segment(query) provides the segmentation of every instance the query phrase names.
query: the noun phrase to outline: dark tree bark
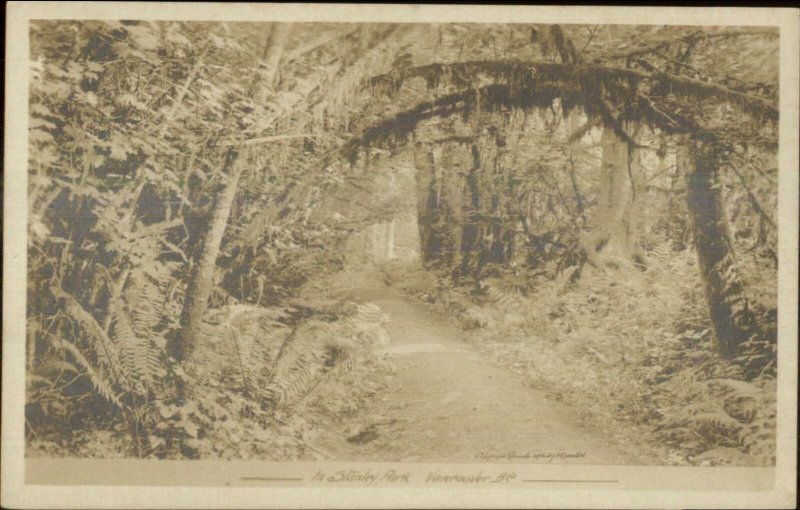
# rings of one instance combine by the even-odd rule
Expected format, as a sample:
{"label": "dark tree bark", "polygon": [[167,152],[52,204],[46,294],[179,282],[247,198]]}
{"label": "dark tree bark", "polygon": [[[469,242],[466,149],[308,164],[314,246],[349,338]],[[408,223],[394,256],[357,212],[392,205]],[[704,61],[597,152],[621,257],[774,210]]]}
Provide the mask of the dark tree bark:
{"label": "dark tree bark", "polygon": [[428,265],[438,262],[442,258],[443,239],[437,227],[439,220],[440,211],[439,204],[440,200],[439,191],[440,184],[437,178],[436,164],[434,154],[428,150],[424,152],[420,149],[415,154],[417,194],[417,216],[420,244],[420,256],[423,264]]}
{"label": "dark tree bark", "polygon": [[687,193],[696,250],[718,351],[723,358],[734,357],[739,346],[757,331],[756,322],[739,275],[726,214],[724,199],[718,177],[719,167],[719,156],[715,146],[696,141],[692,146],[691,163],[687,173]]}
{"label": "dark tree bark", "polygon": [[503,202],[508,199],[504,195],[504,163],[506,142],[504,138],[497,136],[494,144],[496,148],[493,159],[493,170],[490,188],[491,192],[488,207],[490,222],[489,228],[491,242],[488,248],[488,262],[499,264],[507,263],[511,257],[508,232],[506,226],[506,208]]}
{"label": "dark tree bark", "polygon": [[480,237],[481,231],[479,218],[481,210],[480,192],[478,180],[481,167],[480,155],[477,145],[471,145],[472,165],[466,178],[466,199],[462,207],[463,219],[461,240],[459,252],[460,264],[460,276],[468,275],[476,270],[475,252],[479,250]]}

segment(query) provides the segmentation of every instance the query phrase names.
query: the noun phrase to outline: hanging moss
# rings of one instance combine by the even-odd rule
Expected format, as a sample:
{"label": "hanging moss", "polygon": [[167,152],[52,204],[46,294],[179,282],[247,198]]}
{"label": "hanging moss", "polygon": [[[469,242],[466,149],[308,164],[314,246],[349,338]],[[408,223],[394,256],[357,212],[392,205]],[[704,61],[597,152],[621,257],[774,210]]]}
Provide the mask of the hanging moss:
{"label": "hanging moss", "polygon": [[352,160],[362,148],[369,146],[393,147],[407,141],[420,122],[437,117],[444,118],[460,113],[466,123],[476,114],[508,112],[515,109],[523,111],[550,108],[556,98],[564,98],[565,107],[571,109],[580,105],[576,91],[567,89],[558,84],[548,83],[540,83],[535,90],[525,89],[513,89],[507,85],[496,84],[444,96],[433,101],[426,101],[410,109],[383,120],[364,130],[360,136],[352,139],[341,148],[341,153]]}
{"label": "hanging moss", "polygon": [[452,143],[458,145],[467,145],[472,144],[476,142],[478,138],[477,136],[453,135],[454,136],[449,136],[432,140],[428,142],[422,142],[423,144],[436,145],[443,145]]}
{"label": "hanging moss", "polygon": [[513,88],[531,89],[540,81],[568,83],[573,81],[589,87],[601,86],[612,96],[604,98],[610,102],[632,100],[643,83],[649,84],[653,96],[665,93],[697,100],[731,104],[747,114],[773,122],[777,122],[779,114],[777,107],[766,99],[722,86],[686,77],[656,71],[646,72],[633,69],[594,65],[587,66],[533,61],[498,60],[494,61],[472,61],[448,64],[438,63],[401,69],[395,72],[372,77],[369,82],[377,91],[396,92],[406,80],[420,77],[425,79],[429,87],[437,87],[443,83],[450,83],[460,88],[468,88],[479,82],[479,78],[484,77]]}
{"label": "hanging moss", "polygon": [[470,97],[475,95],[475,90],[467,93],[450,94],[432,101],[424,102],[411,109],[384,120],[365,130],[360,137],[352,139],[342,147],[341,153],[352,159],[359,149],[373,145],[378,146],[393,145],[399,142],[404,142],[421,121],[435,117],[448,117],[460,109],[455,108],[457,104],[468,101]]}
{"label": "hanging moss", "polygon": [[[465,90],[424,102],[373,125],[341,148],[342,153],[353,160],[364,146],[394,147],[405,142],[420,122],[437,117],[446,117],[459,114],[465,122],[483,112],[531,111],[551,108],[558,98],[563,115],[568,115],[574,108],[582,108],[592,123],[600,123],[611,129],[632,147],[637,146],[622,126],[623,122],[635,122],[673,134],[689,133],[696,138],[712,141],[717,139],[717,133],[703,126],[695,119],[700,113],[676,102],[676,98],[688,98],[710,104],[730,104],[747,114],[760,125],[774,125],[778,119],[778,110],[770,102],[758,97],[698,80],[657,72],[649,73],[633,69],[604,66],[569,65],[543,62],[501,61],[470,61],[451,64],[438,63],[401,69],[395,72],[374,77],[368,82],[374,91],[392,94],[399,90],[407,79],[422,77],[431,89],[446,83]],[[487,78],[495,83],[477,88],[473,86]],[[735,132],[737,126],[725,126],[726,133]],[[747,138],[747,131],[741,126],[741,134]],[[658,106],[653,100],[654,96],[660,98]]]}
{"label": "hanging moss", "polygon": [[673,76],[662,73],[654,73],[653,77],[657,84],[653,91],[655,95],[667,94],[682,97],[688,97],[705,102],[720,103],[727,103],[748,114],[755,119],[765,123],[770,122],[777,122],[779,115],[778,110],[770,102],[758,97],[729,89],[725,87],[711,84],[691,78]]}

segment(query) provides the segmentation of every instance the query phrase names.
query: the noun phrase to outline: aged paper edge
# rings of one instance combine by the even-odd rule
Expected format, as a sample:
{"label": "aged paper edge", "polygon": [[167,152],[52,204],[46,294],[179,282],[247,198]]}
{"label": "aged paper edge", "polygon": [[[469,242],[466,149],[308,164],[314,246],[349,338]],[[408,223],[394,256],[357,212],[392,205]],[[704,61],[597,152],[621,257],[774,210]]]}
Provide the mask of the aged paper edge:
{"label": "aged paper edge", "polygon": [[[400,507],[572,508],[579,507],[609,508],[616,507],[667,508],[690,507],[743,508],[794,508],[796,471],[797,354],[798,152],[798,71],[800,11],[795,9],[647,7],[395,5],[317,4],[242,4],[96,3],[16,2],[8,4],[6,89],[5,190],[3,328],[2,506],[18,508],[84,507],[89,508],[203,507],[207,508]],[[206,473],[222,473],[224,478],[247,472],[291,473],[298,469],[380,469],[466,469],[466,465],[438,465],[321,463],[303,467],[300,463],[252,463],[213,461],[166,461],[155,469],[150,461],[53,460],[53,464],[31,458],[31,481],[48,472],[74,475],[62,485],[25,484],[24,431],[24,397],[27,147],[27,79],[28,19],[73,19],[248,20],[356,22],[512,22],[644,24],[780,26],[780,73],[779,300],[778,452],[776,469],[744,468],[675,468],[631,466],[595,466],[480,464],[469,469],[494,473],[516,470],[529,476],[575,479],[590,477],[628,482],[602,488],[575,484],[542,484],[530,489],[438,487],[367,488],[304,486],[300,487],[244,485],[227,487],[167,486],[154,480],[152,485],[102,485],[103,479],[90,473],[157,474],[163,482],[178,471],[195,475],[193,485],[204,485]],[[772,489],[762,490],[774,475]]]}

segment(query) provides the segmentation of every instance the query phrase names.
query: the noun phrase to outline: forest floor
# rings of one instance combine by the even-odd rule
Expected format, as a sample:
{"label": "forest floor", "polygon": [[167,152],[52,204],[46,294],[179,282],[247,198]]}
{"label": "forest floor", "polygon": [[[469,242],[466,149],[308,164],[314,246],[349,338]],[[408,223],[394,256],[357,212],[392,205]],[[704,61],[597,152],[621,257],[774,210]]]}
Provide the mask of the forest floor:
{"label": "forest floor", "polygon": [[393,369],[386,374],[386,389],[375,396],[357,416],[339,424],[326,447],[332,460],[369,461],[512,462],[610,464],[650,464],[655,460],[650,456],[644,457],[637,445],[623,443],[616,438],[588,427],[573,408],[552,399],[546,392],[526,386],[523,379],[508,369],[494,364],[463,339],[463,334],[451,325],[446,317],[420,303],[389,288],[352,290],[352,296],[379,305],[392,319],[384,326],[391,340],[382,348],[392,361]]}
{"label": "forest floor", "polygon": [[[485,462],[656,465],[773,465],[776,412],[774,377],[763,377],[747,383],[730,364],[721,364],[709,344],[708,327],[695,317],[677,333],[670,331],[676,317],[698,309],[699,288],[673,298],[656,286],[650,296],[630,293],[625,285],[585,278],[575,291],[559,294],[546,286],[526,298],[492,300],[491,286],[483,297],[455,287],[437,297],[438,276],[413,264],[397,263],[378,267],[364,263],[316,280],[302,290],[296,304],[342,311],[337,320],[307,318],[280,374],[290,404],[279,408],[268,422],[255,406],[259,401],[237,390],[238,360],[229,343],[214,341],[203,352],[215,355],[202,365],[213,367],[215,380],[199,402],[217,413],[203,419],[193,411],[175,411],[162,435],[191,426],[196,436],[183,440],[195,451],[192,458],[397,462]],[[119,415],[108,414],[105,422],[66,433],[64,426],[39,427],[29,439],[28,455],[43,456],[185,458],[185,451],[159,449],[159,436],[149,437],[144,449],[131,441],[129,429]],[[258,336],[260,346],[285,348],[286,327],[261,327],[251,316],[237,323],[243,338]],[[332,347],[348,353],[336,378],[319,379],[316,365],[303,356]],[[645,289],[651,276],[637,272],[620,281]],[[275,352],[250,355],[255,360],[274,359]]]}

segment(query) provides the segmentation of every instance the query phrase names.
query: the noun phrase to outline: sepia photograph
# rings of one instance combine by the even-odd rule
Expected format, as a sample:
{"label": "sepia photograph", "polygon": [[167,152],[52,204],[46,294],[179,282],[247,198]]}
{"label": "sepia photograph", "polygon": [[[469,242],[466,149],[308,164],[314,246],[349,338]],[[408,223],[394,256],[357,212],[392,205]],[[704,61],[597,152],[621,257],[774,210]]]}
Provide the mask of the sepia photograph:
{"label": "sepia photograph", "polygon": [[18,212],[20,294],[16,320],[25,338],[4,332],[4,373],[7,342],[19,345],[21,445],[26,484],[195,485],[175,473],[213,465],[201,485],[260,487],[404,487],[610,490],[633,487],[637,469],[702,468],[730,490],[774,490],[779,420],[796,421],[795,404],[779,404],[779,379],[796,385],[796,359],[779,357],[779,346],[798,337],[780,336],[778,319],[796,322],[797,188],[786,188],[784,175],[798,170],[781,162],[787,139],[797,151],[797,68],[781,68],[787,52],[779,23],[682,23],[641,15],[637,22],[547,21],[547,16],[520,16],[515,22],[428,20],[269,19],[270,5],[257,6],[265,19],[193,19],[187,3],[160,19],[153,11],[136,16],[31,18],[15,29],[25,33],[20,167],[9,166],[8,176],[26,178],[21,196],[5,198]]}

